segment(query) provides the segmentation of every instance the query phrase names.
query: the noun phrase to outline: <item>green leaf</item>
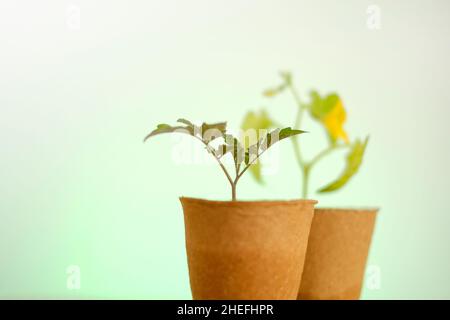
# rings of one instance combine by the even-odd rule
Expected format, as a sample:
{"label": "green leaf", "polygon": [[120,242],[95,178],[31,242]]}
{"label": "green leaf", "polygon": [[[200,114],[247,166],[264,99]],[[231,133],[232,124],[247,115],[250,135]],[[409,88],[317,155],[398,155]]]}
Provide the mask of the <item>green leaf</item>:
{"label": "green leaf", "polygon": [[245,156],[244,161],[247,166],[250,162],[250,154],[249,152],[245,152]]}
{"label": "green leaf", "polygon": [[241,162],[245,160],[245,153],[243,148],[237,138],[234,138],[233,141],[233,157],[235,164],[238,164],[243,163]]}
{"label": "green leaf", "polygon": [[346,112],[340,98],[335,92],[322,97],[317,91],[310,91],[311,102],[305,105],[309,111],[312,118],[319,122],[324,128],[329,139],[330,145],[334,145],[339,138],[348,143],[348,136],[343,127],[346,119]]}
{"label": "green leaf", "polygon": [[221,122],[217,123],[209,124],[207,123],[203,123],[201,127],[202,137],[205,142],[208,143],[218,138],[224,137],[226,133],[226,127],[227,123],[225,122]]}
{"label": "green leaf", "polygon": [[[176,132],[188,134],[196,137],[201,139],[207,144],[213,140],[220,137],[224,136],[226,132],[226,122],[221,122],[209,124],[204,122],[201,127],[198,127],[188,120],[184,119],[179,119],[176,121],[183,124],[186,126],[171,126],[167,124],[159,124],[156,129],[151,132],[145,137],[144,142],[151,137],[161,134],[166,133],[172,133]],[[214,132],[209,130],[215,129]]]}
{"label": "green leaf", "polygon": [[306,131],[299,130],[295,129],[290,128],[292,127],[288,127],[280,130],[279,135],[279,140],[282,140],[299,134],[306,133]]}
{"label": "green leaf", "polygon": [[258,143],[256,144],[251,146],[245,150],[244,157],[244,162],[246,166],[247,167],[248,167],[250,172],[257,182],[262,183],[261,166],[261,165],[258,158],[260,154],[258,154],[259,145]]}
{"label": "green leaf", "polygon": [[245,164],[247,165],[250,163],[254,164],[257,159],[258,155],[259,145],[259,143],[257,143],[247,148],[245,152],[245,156],[244,161],[245,159]]}
{"label": "green leaf", "polygon": [[226,154],[231,151],[231,148],[226,144],[222,144],[215,150],[215,154],[220,157],[222,157]]}
{"label": "green leaf", "polygon": [[261,164],[258,159],[262,152],[266,151],[270,147],[276,143],[284,139],[300,134],[305,133],[305,131],[299,130],[295,130],[290,127],[285,128],[281,129],[278,128],[271,131],[261,138],[254,144],[245,149],[245,156],[244,158],[246,166],[250,164],[250,172],[257,182],[262,183]]}
{"label": "green leaf", "polygon": [[194,125],[188,120],[181,118],[177,120],[177,122],[185,124],[185,125],[193,127]]}
{"label": "green leaf", "polygon": [[230,152],[232,153],[233,159],[236,165],[237,165],[245,161],[245,154],[244,149],[241,144],[237,138],[230,134],[225,134],[224,136],[225,144],[220,146],[219,147],[220,153],[221,151],[222,156],[227,153]]}
{"label": "green leaf", "polygon": [[244,130],[254,129],[256,130],[263,129],[267,129],[274,126],[275,125],[274,121],[270,118],[266,110],[262,109],[258,112],[256,112],[250,111],[246,114],[242,123],[241,128]]}
{"label": "green leaf", "polygon": [[178,132],[193,135],[193,131],[188,127],[178,126],[171,126],[167,124],[158,124],[156,129],[151,132],[144,138],[144,142],[151,137],[161,134],[165,133],[169,133]]}
{"label": "green leaf", "polygon": [[265,140],[262,140],[260,144],[262,149],[265,150],[272,146],[276,143],[284,139],[297,135],[304,133],[306,133],[306,131],[298,130],[290,128],[292,127],[289,127],[281,129],[278,128],[272,131],[267,134]]}
{"label": "green leaf", "polygon": [[251,174],[256,181],[257,182],[261,184],[265,182],[263,181],[262,176],[262,167],[261,163],[258,158],[259,154],[258,154],[260,146],[259,141],[258,143],[251,146],[247,149],[246,154],[246,165],[251,164],[249,168]]}
{"label": "green leaf", "polygon": [[[247,165],[256,163],[258,157],[266,150],[277,142],[282,140],[305,132],[301,130],[295,130],[289,127],[288,128],[278,129],[280,128],[275,129],[270,132],[264,137],[260,138],[258,141],[247,148],[244,148],[237,138],[229,134],[227,134],[224,136],[226,144],[225,150],[221,150],[227,152],[231,149],[234,161],[237,166],[243,162]],[[224,148],[222,145],[220,148]]]}
{"label": "green leaf", "polygon": [[[246,114],[242,123],[241,128],[244,131],[241,139],[243,146],[247,149],[246,156],[246,165],[251,162],[252,162],[250,169],[249,167],[250,172],[257,182],[262,183],[263,181],[261,171],[261,163],[257,160],[253,162],[251,161],[257,156],[258,149],[261,137],[260,136],[261,132],[275,126],[275,122],[271,119],[266,110],[262,109],[257,112],[250,111]],[[256,134],[252,136],[247,137],[246,132],[248,135],[248,130],[252,130],[256,130]],[[252,137],[257,139],[255,141],[250,141]],[[284,90],[280,86],[277,90]]]}
{"label": "green leaf", "polygon": [[307,105],[312,117],[318,120],[323,119],[333,108],[339,100],[339,96],[335,93],[331,93],[324,97],[321,97],[317,91],[314,90],[310,92],[311,101],[309,105]]}
{"label": "green leaf", "polygon": [[262,178],[262,172],[261,163],[258,161],[257,161],[250,166],[249,170],[255,180],[259,183],[264,183],[263,179]]}
{"label": "green leaf", "polygon": [[157,127],[157,129],[162,130],[170,128],[170,125],[166,124],[158,124]]}
{"label": "green leaf", "polygon": [[211,124],[205,123],[203,123],[202,126],[202,130],[205,131],[212,129],[215,129],[219,131],[220,131],[224,136],[226,132],[226,128],[227,124],[226,122],[220,122]]}
{"label": "green leaf", "polygon": [[324,187],[317,191],[322,193],[335,191],[343,187],[349,181],[352,176],[356,174],[360,167],[361,166],[365,150],[368,143],[368,136],[362,143],[359,139],[355,141],[347,156],[346,162],[346,166],[340,177],[331,183]]}
{"label": "green leaf", "polygon": [[[251,111],[246,114],[242,123],[241,127],[242,131],[241,134],[240,139],[244,148],[247,148],[252,145],[257,143],[261,139],[260,135],[265,133],[271,127],[275,126],[275,122],[270,118],[266,110],[262,109],[258,112]],[[250,130],[256,130],[253,132]]]}

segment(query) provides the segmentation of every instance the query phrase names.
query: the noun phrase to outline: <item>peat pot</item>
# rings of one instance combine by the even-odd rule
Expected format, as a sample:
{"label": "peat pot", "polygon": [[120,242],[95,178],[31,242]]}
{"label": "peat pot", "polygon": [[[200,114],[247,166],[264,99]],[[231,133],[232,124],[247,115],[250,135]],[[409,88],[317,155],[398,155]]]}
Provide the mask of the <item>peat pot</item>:
{"label": "peat pot", "polygon": [[296,299],[298,292],[313,214],[316,201],[310,200],[275,201],[213,201],[181,197],[181,201],[184,213],[186,246],[191,287],[193,299]]}
{"label": "peat pot", "polygon": [[303,299],[354,300],[359,299],[363,282],[366,262],[378,209],[332,209],[320,208],[315,211],[310,233],[305,263],[300,268],[303,272],[298,298]]}

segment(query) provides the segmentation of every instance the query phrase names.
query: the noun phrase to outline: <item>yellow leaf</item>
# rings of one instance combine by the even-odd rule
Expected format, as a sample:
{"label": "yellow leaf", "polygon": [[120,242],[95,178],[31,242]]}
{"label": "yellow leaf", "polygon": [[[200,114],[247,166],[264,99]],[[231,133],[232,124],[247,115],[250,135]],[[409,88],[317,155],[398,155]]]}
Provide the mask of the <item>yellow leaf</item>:
{"label": "yellow leaf", "polygon": [[263,95],[267,97],[273,97],[280,93],[285,89],[287,85],[286,83],[282,83],[276,87],[269,88],[263,91]]}
{"label": "yellow leaf", "polygon": [[340,99],[338,99],[332,110],[325,115],[321,120],[322,124],[323,123],[332,139],[336,140],[340,138],[347,143],[349,143],[349,139],[347,134],[344,129],[343,126],[346,120],[346,112]]}
{"label": "yellow leaf", "polygon": [[271,88],[270,89],[266,89],[263,93],[264,96],[268,97],[272,97],[276,95],[278,92],[279,94],[279,90]]}

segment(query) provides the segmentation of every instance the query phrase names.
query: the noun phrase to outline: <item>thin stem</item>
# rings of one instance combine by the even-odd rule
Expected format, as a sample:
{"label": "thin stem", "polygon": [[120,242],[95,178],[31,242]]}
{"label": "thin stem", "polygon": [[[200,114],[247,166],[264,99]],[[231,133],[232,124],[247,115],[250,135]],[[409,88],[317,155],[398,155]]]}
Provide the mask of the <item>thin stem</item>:
{"label": "thin stem", "polygon": [[[309,175],[310,169],[308,165],[303,159],[300,148],[300,144],[298,138],[299,137],[293,137],[292,141],[293,143],[294,153],[297,163],[301,170],[303,175],[302,190],[302,196],[305,200],[307,198],[308,194]],[[295,88],[293,86],[291,82],[289,82],[288,87],[294,99],[298,109],[294,125],[294,129],[300,128],[302,121],[304,112],[306,108],[301,102],[299,95]]]}
{"label": "thin stem", "polygon": [[236,186],[237,186],[235,182],[233,185],[232,183],[232,201],[236,201]]}
{"label": "thin stem", "polygon": [[289,82],[288,87],[293,96],[296,103],[298,107],[298,111],[296,119],[294,126],[294,129],[298,129],[302,122],[304,110],[305,110],[305,106],[302,104],[298,93],[291,83],[290,84]]}
{"label": "thin stem", "polygon": [[[294,137],[294,139],[292,139],[294,149],[294,153],[297,161],[300,167],[302,167],[304,166],[304,162],[301,154],[299,141],[298,138],[299,137]],[[303,111],[303,109],[299,107],[297,113],[297,115],[296,120],[294,125],[294,129],[298,129],[300,127]]]}
{"label": "thin stem", "polygon": [[[294,87],[289,82],[288,87],[293,96],[298,108],[296,118],[295,117],[294,129],[299,129],[301,125],[305,108],[301,102],[298,94]],[[294,152],[297,162],[300,167],[304,167],[305,163],[304,162],[301,154],[299,142],[298,137],[293,137],[292,142],[293,142]]]}
{"label": "thin stem", "polygon": [[235,190],[234,182],[223,164],[220,160],[218,156],[216,155],[214,151],[206,142],[201,139],[197,137],[194,138],[196,138],[204,144],[208,150],[209,150],[220,166],[225,174],[228,180],[232,187],[233,190],[233,186]]}
{"label": "thin stem", "polygon": [[225,174],[231,186],[232,200],[232,201],[236,201],[237,197],[236,192],[237,187],[237,183],[239,179],[239,176],[240,164],[235,163],[235,167],[236,175],[235,179],[233,180],[223,164],[220,160],[220,157],[216,155],[215,151],[206,142],[199,138],[198,138],[206,147],[209,150],[220,166]]}
{"label": "thin stem", "polygon": [[298,138],[296,137],[292,137],[292,141],[294,150],[294,154],[297,162],[299,166],[299,167],[303,167],[305,163],[304,162],[301,153]]}
{"label": "thin stem", "polygon": [[323,158],[331,153],[336,150],[348,147],[347,145],[342,144],[338,144],[336,145],[332,145],[322,151],[318,154],[309,162],[308,166],[311,167],[312,167]]}
{"label": "thin stem", "polygon": [[239,177],[239,173],[241,165],[240,163],[235,166],[236,168],[236,175],[234,180],[232,184],[232,201],[236,201],[236,192],[237,184],[239,180],[240,176]]}
{"label": "thin stem", "polygon": [[[301,152],[300,145],[299,141],[297,137],[293,137],[292,142],[293,140],[294,153],[295,157],[303,175],[302,188],[302,195],[305,200],[308,196],[309,179],[311,170],[313,166],[317,163],[323,158],[335,150],[342,148],[347,147],[347,145],[334,145],[330,146],[315,156],[312,160],[308,162],[303,159]],[[298,108],[296,118],[295,117],[294,129],[299,129],[301,125],[306,107],[301,101],[298,93],[290,81],[287,83],[287,87],[291,93],[293,97]]]}
{"label": "thin stem", "polygon": [[302,171],[303,173],[303,185],[302,196],[305,200],[308,196],[309,176],[310,172],[310,166],[306,165],[307,166],[304,166]]}
{"label": "thin stem", "polygon": [[255,158],[248,163],[244,168],[238,175],[236,179],[236,183],[240,177],[245,173],[252,164],[254,164],[255,161],[259,159],[258,158],[268,149],[266,149],[261,152],[262,153],[257,154]]}
{"label": "thin stem", "polygon": [[240,163],[235,166],[236,177],[235,182],[237,182],[238,178],[241,165]]}

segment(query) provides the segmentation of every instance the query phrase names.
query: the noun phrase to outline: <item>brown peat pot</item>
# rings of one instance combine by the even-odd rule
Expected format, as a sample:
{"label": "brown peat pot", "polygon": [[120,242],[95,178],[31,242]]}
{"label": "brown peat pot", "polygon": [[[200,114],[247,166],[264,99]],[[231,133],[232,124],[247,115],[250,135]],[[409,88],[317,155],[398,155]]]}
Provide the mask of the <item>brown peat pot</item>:
{"label": "brown peat pot", "polygon": [[366,209],[362,210],[350,209],[327,209],[316,209],[311,228],[306,257],[298,298],[305,299],[359,300],[365,271],[365,267],[370,245],[378,209]]}
{"label": "brown peat pot", "polygon": [[316,201],[310,200],[275,201],[213,201],[181,197],[180,199],[183,207],[186,233],[186,244],[190,281],[193,299],[296,299],[298,293],[313,214]]}

